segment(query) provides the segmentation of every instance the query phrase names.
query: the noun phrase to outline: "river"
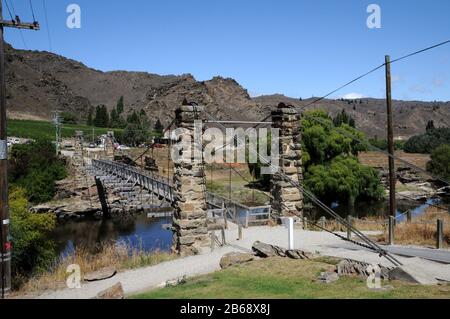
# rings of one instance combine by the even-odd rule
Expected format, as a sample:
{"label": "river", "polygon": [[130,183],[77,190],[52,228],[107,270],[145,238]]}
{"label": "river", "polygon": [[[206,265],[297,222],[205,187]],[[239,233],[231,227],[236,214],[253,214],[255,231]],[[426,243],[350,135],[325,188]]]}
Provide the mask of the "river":
{"label": "river", "polygon": [[[75,247],[88,247],[93,253],[99,247],[104,244],[113,243],[125,243],[129,246],[143,250],[148,252],[157,250],[164,251],[170,250],[172,238],[172,231],[164,229],[163,225],[171,223],[171,218],[148,218],[146,215],[142,214],[124,221],[86,219],[79,221],[72,221],[59,223],[53,233],[52,236],[60,255],[66,255],[72,253]],[[352,216],[360,218],[368,216],[383,216],[387,210],[387,201],[380,202],[359,202],[352,208],[335,204],[331,207],[344,218],[349,212]],[[399,202],[398,207],[398,215],[411,208],[413,217],[422,214],[428,205],[426,204],[415,203],[411,204]],[[317,219],[324,214],[314,209],[307,211],[307,213]],[[440,201],[430,200],[427,203],[438,204]],[[405,216],[399,217],[400,222],[405,217]]]}

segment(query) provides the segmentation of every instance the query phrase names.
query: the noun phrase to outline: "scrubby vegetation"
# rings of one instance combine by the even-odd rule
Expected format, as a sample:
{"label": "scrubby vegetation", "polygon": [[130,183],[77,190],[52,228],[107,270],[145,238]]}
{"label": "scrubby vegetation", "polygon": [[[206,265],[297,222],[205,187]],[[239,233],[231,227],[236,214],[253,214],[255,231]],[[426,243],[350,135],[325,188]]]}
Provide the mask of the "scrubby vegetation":
{"label": "scrubby vegetation", "polygon": [[447,180],[450,180],[450,144],[442,144],[433,151],[431,155],[431,161],[427,165],[427,170],[433,174]]}
{"label": "scrubby vegetation", "polygon": [[33,214],[29,212],[28,207],[29,206],[25,189],[14,187],[10,189],[9,200],[9,205],[11,220],[11,232],[13,249],[12,256],[13,283],[14,287],[20,286],[26,278],[32,276],[33,274],[40,273],[48,269],[55,257],[55,251],[53,241],[49,239],[49,235],[54,228],[56,223],[55,216],[51,214]]}
{"label": "scrubby vegetation", "polygon": [[430,154],[439,146],[443,144],[450,144],[450,128],[439,128],[429,127],[426,133],[424,134],[411,137],[404,145],[404,151],[408,153],[417,153]]}
{"label": "scrubby vegetation", "polygon": [[161,251],[147,252],[139,248],[133,248],[123,242],[118,244],[106,244],[100,247],[94,255],[89,249],[81,247],[77,247],[70,255],[62,257],[55,262],[50,268],[29,280],[22,286],[20,291],[27,293],[39,292],[46,289],[51,289],[64,288],[67,277],[67,266],[74,264],[79,265],[82,275],[108,267],[113,267],[118,271],[143,267],[154,265],[177,258],[177,255]]}
{"label": "scrubby vegetation", "polygon": [[57,158],[53,144],[47,140],[39,140],[30,144],[16,145],[11,150],[9,162],[9,181],[12,185],[16,185],[25,189],[26,195],[28,200],[33,203],[40,203],[48,201],[53,198],[55,191],[55,181],[66,178],[66,172],[65,165],[61,160]]}

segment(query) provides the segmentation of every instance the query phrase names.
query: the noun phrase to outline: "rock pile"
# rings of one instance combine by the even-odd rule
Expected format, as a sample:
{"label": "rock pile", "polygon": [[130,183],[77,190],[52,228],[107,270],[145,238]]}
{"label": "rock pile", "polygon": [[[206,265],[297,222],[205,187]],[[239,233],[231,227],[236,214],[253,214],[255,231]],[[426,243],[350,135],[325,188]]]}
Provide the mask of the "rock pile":
{"label": "rock pile", "polygon": [[263,243],[259,241],[257,241],[252,245],[252,249],[256,256],[264,258],[271,257],[287,257],[293,259],[310,259],[314,256],[311,253],[299,250],[286,250],[280,247],[273,245]]}

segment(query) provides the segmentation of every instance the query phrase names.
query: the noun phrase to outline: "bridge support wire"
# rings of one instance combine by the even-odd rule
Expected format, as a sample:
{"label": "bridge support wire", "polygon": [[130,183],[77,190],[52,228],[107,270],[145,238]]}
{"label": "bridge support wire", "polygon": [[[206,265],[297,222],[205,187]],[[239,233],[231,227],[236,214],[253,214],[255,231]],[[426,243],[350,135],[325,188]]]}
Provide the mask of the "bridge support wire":
{"label": "bridge support wire", "polygon": [[[280,176],[287,182],[301,191],[317,205],[321,208],[327,213],[336,219],[340,223],[351,230],[358,237],[365,242],[370,249],[380,254],[380,256],[384,257],[396,266],[402,265],[402,263],[379,246],[352,225],[349,224],[346,220],[342,218],[330,208],[323,203],[312,194],[305,190],[300,183],[297,183],[290,179],[281,169],[274,166],[271,163],[268,159],[261,155],[257,151],[249,149],[256,154],[263,164],[267,165],[273,169]],[[214,121],[225,129],[227,128],[220,123],[218,123],[216,119],[207,112],[205,111],[203,112],[209,117],[211,121]],[[240,140],[238,141],[242,143],[244,141]]]}

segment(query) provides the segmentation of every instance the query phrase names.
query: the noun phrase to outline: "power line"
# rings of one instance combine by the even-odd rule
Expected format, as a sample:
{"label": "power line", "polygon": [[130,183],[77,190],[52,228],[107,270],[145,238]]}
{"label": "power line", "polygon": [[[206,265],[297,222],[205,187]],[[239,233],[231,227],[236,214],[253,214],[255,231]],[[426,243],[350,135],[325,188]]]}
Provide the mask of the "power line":
{"label": "power line", "polygon": [[446,41],[442,42],[420,50],[414,52],[406,55],[402,57],[395,59],[390,62],[391,64],[402,60],[413,56],[427,51],[441,46],[446,44],[450,43],[450,39]]}
{"label": "power line", "polygon": [[29,0],[29,4],[31,9],[33,20],[33,22],[36,22],[34,10],[32,3],[32,0]]}
{"label": "power line", "polygon": [[51,35],[50,31],[50,27],[48,19],[48,15],[46,5],[46,0],[43,0],[43,4],[45,19],[46,24],[47,34],[50,50],[51,51],[53,51]]}
{"label": "power line", "polygon": [[316,99],[310,103],[309,103],[305,105],[300,108],[300,111],[307,107],[316,103],[324,99],[342,89],[359,80],[367,76],[385,66],[385,64],[382,64],[365,73],[348,82],[344,84],[332,91],[321,97]]}
{"label": "power line", "polygon": [[[22,29],[19,29],[20,36],[23,43],[25,49],[28,50],[28,46],[27,45],[23,34]],[[9,1],[10,0],[5,0],[5,3],[7,7],[8,11],[12,21],[15,21],[15,19],[11,13],[11,11],[8,3]],[[18,17],[16,14],[14,6],[12,0],[10,4],[12,9],[12,13],[14,14],[14,17]]]}
{"label": "power line", "polygon": [[[326,98],[340,90],[361,79],[382,68],[387,64],[385,63],[384,63],[380,65],[363,74],[348,82],[342,85],[323,96],[318,98],[311,102],[301,107],[300,110],[301,111],[307,107],[312,105]],[[398,62],[405,59],[416,55],[433,49],[444,45],[450,43],[450,39],[445,41],[414,52],[408,54],[399,58],[393,60],[389,63],[392,64]]]}

